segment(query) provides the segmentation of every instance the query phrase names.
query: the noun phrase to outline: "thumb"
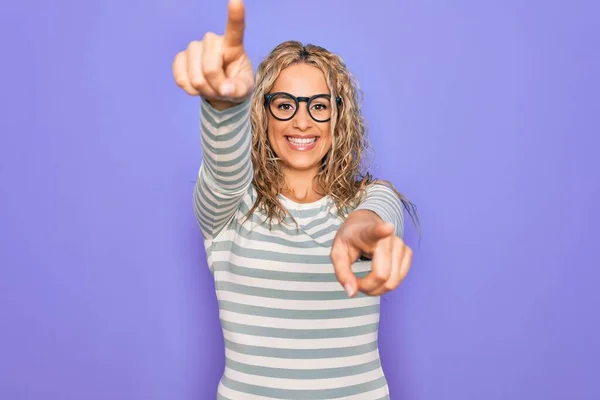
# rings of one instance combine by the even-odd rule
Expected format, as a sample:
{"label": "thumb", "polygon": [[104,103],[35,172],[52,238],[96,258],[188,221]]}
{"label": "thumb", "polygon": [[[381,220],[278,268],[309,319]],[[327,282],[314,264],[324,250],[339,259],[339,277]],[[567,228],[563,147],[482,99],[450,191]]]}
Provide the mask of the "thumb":
{"label": "thumb", "polygon": [[373,245],[377,243],[378,241],[391,235],[394,233],[394,227],[392,224],[385,222],[381,221],[372,225],[361,231],[360,235],[364,243]]}
{"label": "thumb", "polygon": [[227,79],[221,84],[220,89],[220,94],[226,98],[238,100],[245,99],[250,92],[253,84],[252,77],[248,78],[244,77],[236,77]]}
{"label": "thumb", "polygon": [[331,257],[334,269],[337,279],[344,288],[350,298],[357,292],[357,279],[352,269],[353,258],[347,248],[341,242],[337,242],[332,246]]}

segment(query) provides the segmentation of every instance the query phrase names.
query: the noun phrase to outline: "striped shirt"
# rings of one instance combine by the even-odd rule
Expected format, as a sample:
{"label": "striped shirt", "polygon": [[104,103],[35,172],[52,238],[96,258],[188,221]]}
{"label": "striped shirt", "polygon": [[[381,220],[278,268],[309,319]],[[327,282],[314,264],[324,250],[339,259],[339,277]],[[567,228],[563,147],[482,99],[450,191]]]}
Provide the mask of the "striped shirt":
{"label": "striped shirt", "polygon": [[[389,399],[388,385],[381,367],[377,340],[380,298],[360,294],[350,299],[336,278],[330,257],[332,241],[342,222],[334,203],[328,196],[310,204],[300,204],[280,195],[279,199],[292,217],[269,228],[260,209],[247,219],[247,214],[256,199],[256,191],[252,183],[250,110],[248,101],[228,110],[217,111],[202,99],[201,104],[201,137],[203,158],[194,192],[194,210],[203,235],[209,267],[214,278],[225,345],[226,366],[218,387],[217,399],[243,400],[264,399],[345,399],[368,400]],[[398,237],[403,234],[403,215],[400,201],[390,189],[382,185],[373,185],[368,188],[366,197],[357,208],[372,210],[384,220],[394,224]],[[357,276],[364,276],[370,269],[370,261],[359,261],[352,266]]]}

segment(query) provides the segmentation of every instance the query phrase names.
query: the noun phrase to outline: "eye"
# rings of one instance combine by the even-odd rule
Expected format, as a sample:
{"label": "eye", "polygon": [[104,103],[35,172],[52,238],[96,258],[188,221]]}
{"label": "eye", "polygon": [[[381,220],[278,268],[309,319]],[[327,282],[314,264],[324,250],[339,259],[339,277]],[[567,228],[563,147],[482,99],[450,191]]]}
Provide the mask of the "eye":
{"label": "eye", "polygon": [[281,103],[277,105],[277,108],[284,111],[290,111],[294,109],[294,105],[290,103]]}
{"label": "eye", "polygon": [[325,104],[322,103],[312,104],[312,108],[317,111],[323,111],[327,110],[328,106]]}

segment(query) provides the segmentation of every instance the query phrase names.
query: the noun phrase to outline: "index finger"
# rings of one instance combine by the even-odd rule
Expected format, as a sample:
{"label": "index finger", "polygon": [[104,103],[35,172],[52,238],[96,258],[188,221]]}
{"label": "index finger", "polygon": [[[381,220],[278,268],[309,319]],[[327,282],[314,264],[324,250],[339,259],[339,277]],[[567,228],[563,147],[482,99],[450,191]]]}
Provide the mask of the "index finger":
{"label": "index finger", "polygon": [[228,18],[224,38],[224,46],[233,47],[242,46],[245,27],[245,10],[243,0],[230,0],[228,6]]}
{"label": "index finger", "polygon": [[356,285],[356,277],[352,269],[352,264],[353,262],[347,248],[340,241],[334,241],[331,252],[331,258],[333,265],[335,274],[337,279],[342,285],[350,297],[354,296]]}

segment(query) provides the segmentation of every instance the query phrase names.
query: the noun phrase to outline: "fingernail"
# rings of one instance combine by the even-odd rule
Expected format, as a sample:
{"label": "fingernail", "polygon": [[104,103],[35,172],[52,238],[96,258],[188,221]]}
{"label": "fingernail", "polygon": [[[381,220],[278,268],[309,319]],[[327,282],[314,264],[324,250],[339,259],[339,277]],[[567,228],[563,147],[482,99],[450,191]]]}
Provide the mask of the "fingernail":
{"label": "fingernail", "polygon": [[345,289],[349,297],[352,297],[353,291],[352,285],[349,283],[348,282],[345,286]]}
{"label": "fingernail", "polygon": [[233,94],[234,90],[234,88],[232,84],[230,83],[223,83],[221,87],[221,95],[224,96],[229,96]]}

